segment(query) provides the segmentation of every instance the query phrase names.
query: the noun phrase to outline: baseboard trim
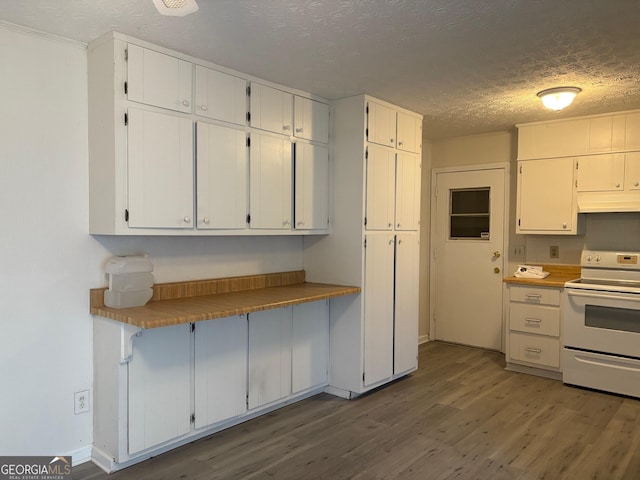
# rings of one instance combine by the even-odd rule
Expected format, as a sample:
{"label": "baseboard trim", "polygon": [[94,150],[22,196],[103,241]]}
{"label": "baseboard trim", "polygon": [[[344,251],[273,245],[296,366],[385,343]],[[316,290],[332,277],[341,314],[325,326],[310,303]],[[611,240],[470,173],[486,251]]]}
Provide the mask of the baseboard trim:
{"label": "baseboard trim", "polygon": [[430,341],[428,333],[427,335],[422,335],[418,337],[418,344],[420,345],[426,343]]}
{"label": "baseboard trim", "polygon": [[73,451],[70,453],[66,454],[66,456],[72,456],[72,467],[90,461],[92,457],[92,446],[89,445]]}

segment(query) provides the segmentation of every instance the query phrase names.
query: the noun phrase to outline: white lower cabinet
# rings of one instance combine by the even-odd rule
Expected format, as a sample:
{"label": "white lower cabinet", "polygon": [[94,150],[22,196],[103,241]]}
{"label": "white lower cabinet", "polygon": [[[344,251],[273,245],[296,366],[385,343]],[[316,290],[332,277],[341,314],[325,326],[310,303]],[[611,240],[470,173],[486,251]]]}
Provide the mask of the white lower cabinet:
{"label": "white lower cabinet", "polygon": [[394,352],[393,371],[395,375],[417,369],[418,347],[416,340],[419,328],[418,322],[419,314],[419,237],[417,233],[396,234],[395,275],[394,331]]}
{"label": "white lower cabinet", "polygon": [[107,472],[115,471],[256,416],[263,410],[271,410],[322,391],[327,384],[329,340],[329,306],[328,299],[304,304],[243,315],[147,330],[96,316],[94,327],[94,442],[91,459]]}
{"label": "white lower cabinet", "polygon": [[561,329],[560,288],[519,285],[510,284],[509,289],[509,311],[507,353],[507,367],[516,370],[524,367],[532,373],[538,371],[553,372],[557,375],[561,370]]}

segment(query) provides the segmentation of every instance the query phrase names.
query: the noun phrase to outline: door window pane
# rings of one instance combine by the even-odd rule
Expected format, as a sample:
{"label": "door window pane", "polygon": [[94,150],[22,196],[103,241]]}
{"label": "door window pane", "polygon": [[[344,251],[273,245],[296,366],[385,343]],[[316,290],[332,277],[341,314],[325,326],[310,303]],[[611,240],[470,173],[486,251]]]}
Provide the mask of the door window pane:
{"label": "door window pane", "polygon": [[450,239],[466,239],[489,240],[490,236],[490,188],[463,189],[450,190]]}

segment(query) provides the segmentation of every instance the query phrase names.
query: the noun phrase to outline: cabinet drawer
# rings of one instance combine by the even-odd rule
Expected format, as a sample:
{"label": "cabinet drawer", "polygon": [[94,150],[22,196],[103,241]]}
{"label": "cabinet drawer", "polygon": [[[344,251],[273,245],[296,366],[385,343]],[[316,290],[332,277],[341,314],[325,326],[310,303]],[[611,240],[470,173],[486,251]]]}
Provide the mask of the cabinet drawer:
{"label": "cabinet drawer", "polygon": [[522,333],[516,333],[512,332],[509,336],[510,348],[509,355],[512,360],[556,368],[560,368],[560,342],[558,338],[549,337],[538,335],[530,335]]}
{"label": "cabinet drawer", "polygon": [[560,289],[539,287],[519,286],[510,286],[510,300],[512,301],[536,304],[552,305],[559,306],[560,304]]}
{"label": "cabinet drawer", "polygon": [[538,334],[553,336],[559,336],[560,330],[560,309],[553,306],[532,305],[524,303],[511,303],[509,314],[510,330]]}

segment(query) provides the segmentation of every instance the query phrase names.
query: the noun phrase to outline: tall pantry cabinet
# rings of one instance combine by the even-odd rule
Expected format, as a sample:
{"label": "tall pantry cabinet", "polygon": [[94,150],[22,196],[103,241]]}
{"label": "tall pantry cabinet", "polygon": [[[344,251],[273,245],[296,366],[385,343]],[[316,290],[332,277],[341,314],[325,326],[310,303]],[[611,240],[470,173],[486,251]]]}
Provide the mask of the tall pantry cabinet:
{"label": "tall pantry cabinet", "polygon": [[332,194],[331,235],[321,238],[305,238],[304,259],[307,281],[361,285],[362,295],[333,299],[330,314],[331,323],[329,392],[351,398],[417,369],[418,322],[419,240],[422,116],[365,95],[334,101],[331,106],[331,176]]}

